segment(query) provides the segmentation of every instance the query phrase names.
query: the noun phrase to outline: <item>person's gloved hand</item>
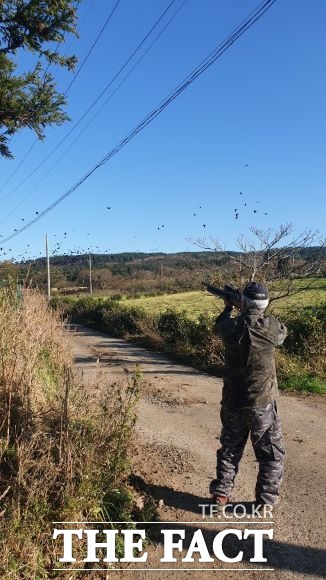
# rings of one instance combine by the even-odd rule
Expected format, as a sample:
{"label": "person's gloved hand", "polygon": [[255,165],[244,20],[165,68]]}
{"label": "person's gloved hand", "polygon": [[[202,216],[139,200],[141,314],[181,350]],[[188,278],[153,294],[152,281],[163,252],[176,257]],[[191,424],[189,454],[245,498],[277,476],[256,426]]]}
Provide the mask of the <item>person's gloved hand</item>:
{"label": "person's gloved hand", "polygon": [[234,305],[225,297],[224,296],[224,301],[225,307],[229,307],[233,309],[234,307]]}

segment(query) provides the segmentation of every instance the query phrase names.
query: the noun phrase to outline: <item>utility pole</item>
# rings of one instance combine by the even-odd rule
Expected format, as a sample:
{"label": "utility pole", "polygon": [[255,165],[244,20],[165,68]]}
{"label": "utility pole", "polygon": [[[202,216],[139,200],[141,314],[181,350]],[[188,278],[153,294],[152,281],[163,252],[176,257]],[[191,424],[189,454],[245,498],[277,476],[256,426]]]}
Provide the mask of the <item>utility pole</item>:
{"label": "utility pole", "polygon": [[50,264],[48,246],[48,237],[46,233],[46,251],[47,271],[47,296],[49,303],[51,299],[51,292],[50,273]]}
{"label": "utility pole", "polygon": [[163,286],[164,278],[164,268],[163,259],[160,266],[161,279],[161,283]]}
{"label": "utility pole", "polygon": [[92,264],[91,255],[89,252],[89,291],[91,295],[93,293],[92,280]]}

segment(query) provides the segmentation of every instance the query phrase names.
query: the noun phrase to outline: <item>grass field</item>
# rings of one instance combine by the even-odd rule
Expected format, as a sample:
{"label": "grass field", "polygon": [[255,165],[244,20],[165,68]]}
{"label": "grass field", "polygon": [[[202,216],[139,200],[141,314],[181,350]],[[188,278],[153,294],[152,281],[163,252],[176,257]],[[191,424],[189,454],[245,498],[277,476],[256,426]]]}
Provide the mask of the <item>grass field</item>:
{"label": "grass field", "polygon": [[[223,301],[203,291],[190,291],[176,294],[166,294],[150,297],[129,298],[115,295],[110,300],[109,295],[85,295],[76,303],[76,297],[63,297],[63,305],[67,307],[67,313],[80,323],[89,324],[114,336],[131,338],[143,346],[161,350],[185,363],[205,371],[220,375],[223,355],[221,343],[215,343],[212,328],[213,319],[223,310]],[[326,305],[326,277],[315,282],[307,289],[289,297],[273,302],[267,313],[275,314],[288,327],[288,336],[284,349],[278,352],[278,365],[281,388],[289,390],[298,390],[319,393],[326,393],[326,374],[323,312]]]}
{"label": "grass field", "polygon": [[[142,297],[135,299],[124,298],[121,303],[125,305],[142,307],[146,311],[152,314],[157,314],[166,311],[169,307],[179,311],[185,311],[190,318],[195,319],[203,313],[213,316],[221,311],[223,307],[223,301],[214,297],[206,292],[196,291],[189,292],[151,297]],[[312,305],[320,305],[326,303],[326,278],[318,280],[310,289],[301,292],[288,298],[281,299],[274,302],[272,307],[274,312],[281,314],[285,310]]]}
{"label": "grass field", "polygon": [[203,312],[213,315],[217,312],[220,311],[223,303],[205,292],[197,291],[188,292],[151,297],[142,297],[135,299],[124,299],[120,302],[127,306],[137,306],[142,308],[152,314],[158,314],[172,308],[178,311],[182,311],[185,310],[190,318],[196,319]]}

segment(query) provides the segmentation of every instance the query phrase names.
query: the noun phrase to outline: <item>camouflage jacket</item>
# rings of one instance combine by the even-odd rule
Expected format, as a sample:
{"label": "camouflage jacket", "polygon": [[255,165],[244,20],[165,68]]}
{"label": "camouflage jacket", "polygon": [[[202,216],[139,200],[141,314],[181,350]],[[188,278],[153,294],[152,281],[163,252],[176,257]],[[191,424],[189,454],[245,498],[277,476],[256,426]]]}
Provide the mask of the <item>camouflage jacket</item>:
{"label": "camouflage jacket", "polygon": [[226,307],[216,320],[213,332],[222,339],[225,347],[225,359],[224,382],[222,397],[222,404],[231,408],[264,407],[277,396],[278,392],[274,353],[275,347],[282,344],[287,334],[287,328],[273,316],[264,316],[260,310],[250,309],[235,318],[231,318],[231,307]]}

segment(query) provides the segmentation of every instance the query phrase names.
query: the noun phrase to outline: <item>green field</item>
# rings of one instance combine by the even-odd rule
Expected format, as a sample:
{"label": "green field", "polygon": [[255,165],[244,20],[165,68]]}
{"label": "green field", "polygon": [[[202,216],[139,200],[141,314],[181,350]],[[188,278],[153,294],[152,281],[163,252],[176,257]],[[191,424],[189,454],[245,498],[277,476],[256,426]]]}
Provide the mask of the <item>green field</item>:
{"label": "green field", "polygon": [[[143,308],[147,313],[155,315],[163,312],[169,309],[173,309],[177,311],[185,311],[188,317],[192,319],[197,319],[200,314],[207,314],[211,316],[217,315],[223,309],[223,301],[211,295],[205,291],[189,291],[185,292],[172,294],[164,294],[156,296],[142,296],[135,298],[124,297],[119,300],[120,305]],[[322,278],[315,281],[310,288],[292,296],[275,301],[271,306],[273,312],[280,315],[285,311],[302,307],[312,306],[310,305],[318,306],[326,304],[326,278]],[[92,295],[86,294],[57,297],[65,303],[73,305],[78,300],[84,298],[89,298],[96,303],[102,303],[111,295],[102,293]]]}
{"label": "green field", "polygon": [[188,316],[194,319],[203,313],[208,313],[209,315],[213,315],[221,310],[223,303],[222,301],[217,299],[205,292],[197,291],[188,292],[173,294],[168,294],[154,297],[126,298],[121,301],[121,304],[128,306],[137,306],[142,308],[152,314],[158,314],[172,308],[178,311],[186,311]]}
{"label": "green field", "polygon": [[[188,291],[188,292],[131,298],[115,294],[99,295],[83,295],[78,303],[75,296],[62,297],[62,304],[75,321],[97,328],[113,336],[132,338],[143,346],[161,350],[183,362],[204,371],[219,375],[222,371],[221,364],[223,353],[222,345],[206,338],[213,338],[212,321],[223,310],[223,301],[203,291]],[[276,354],[281,388],[288,390],[297,390],[326,394],[324,344],[324,329],[323,312],[326,305],[326,277],[313,282],[306,290],[302,289],[300,293],[273,302],[268,312],[277,315],[288,327],[288,335],[285,347]],[[164,316],[168,309],[175,311]],[[202,319],[201,315],[209,316]]]}
{"label": "green field", "polygon": [[[169,308],[172,308],[178,311],[185,311],[190,318],[195,319],[203,313],[213,316],[221,311],[223,307],[223,301],[205,292],[199,291],[193,291],[189,292],[151,297],[130,298],[125,298],[120,302],[125,305],[142,307],[147,313],[156,314],[163,312]],[[273,303],[273,311],[280,314],[285,310],[312,305],[320,305],[326,303],[326,278],[316,281],[311,288],[290,297],[278,300]]]}

